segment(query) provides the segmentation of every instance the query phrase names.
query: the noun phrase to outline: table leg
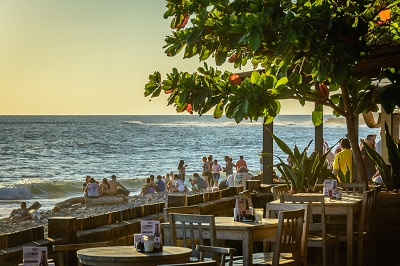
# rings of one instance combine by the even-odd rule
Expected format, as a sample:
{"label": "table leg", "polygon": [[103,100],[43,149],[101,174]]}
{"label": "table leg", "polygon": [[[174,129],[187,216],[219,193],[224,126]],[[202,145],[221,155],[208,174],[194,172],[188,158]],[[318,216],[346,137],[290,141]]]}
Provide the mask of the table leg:
{"label": "table leg", "polygon": [[242,241],[243,257],[243,265],[246,266],[251,266],[252,264],[252,257],[253,241],[248,231],[244,232],[243,233]]}
{"label": "table leg", "polygon": [[164,228],[163,245],[168,246],[172,245],[171,237],[169,228]]}
{"label": "table leg", "polygon": [[348,266],[352,266],[353,264],[353,221],[353,210],[352,208],[348,208],[347,215],[347,264]]}

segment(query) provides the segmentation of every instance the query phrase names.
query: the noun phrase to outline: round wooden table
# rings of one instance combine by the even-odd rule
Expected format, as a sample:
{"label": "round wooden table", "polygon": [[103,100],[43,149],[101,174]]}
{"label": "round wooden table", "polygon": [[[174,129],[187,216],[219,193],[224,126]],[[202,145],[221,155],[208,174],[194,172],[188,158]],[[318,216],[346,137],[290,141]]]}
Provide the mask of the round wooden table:
{"label": "round wooden table", "polygon": [[109,266],[120,265],[144,265],[148,266],[171,263],[180,263],[189,262],[192,250],[189,248],[170,246],[164,246],[163,251],[159,252],[146,253],[139,252],[132,246],[111,246],[109,247],[101,247],[84,249],[77,251],[77,257],[79,258],[79,262],[85,265],[105,265]]}

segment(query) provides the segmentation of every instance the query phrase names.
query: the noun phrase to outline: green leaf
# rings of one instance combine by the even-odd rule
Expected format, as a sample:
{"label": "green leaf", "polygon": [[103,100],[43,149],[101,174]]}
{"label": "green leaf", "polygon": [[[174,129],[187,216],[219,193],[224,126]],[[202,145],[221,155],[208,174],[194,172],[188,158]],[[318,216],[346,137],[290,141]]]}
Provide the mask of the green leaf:
{"label": "green leaf", "polygon": [[253,71],[251,74],[251,78],[250,80],[252,84],[259,84],[260,76],[259,72],[257,71]]}
{"label": "green leaf", "polygon": [[276,84],[275,87],[275,89],[279,91],[280,90],[284,88],[288,82],[288,78],[286,76],[281,78],[280,78]]}
{"label": "green leaf", "polygon": [[323,107],[320,103],[319,105],[315,106],[315,108],[313,112],[312,113],[312,119],[314,126],[318,126],[322,124],[323,120]]}
{"label": "green leaf", "polygon": [[216,58],[215,60],[217,65],[219,66],[223,64],[223,62],[224,64],[227,58],[227,52],[223,51],[217,51],[216,54],[215,58]]}
{"label": "green leaf", "polygon": [[253,30],[254,31],[251,31],[248,39],[250,48],[255,52],[259,49],[261,41],[259,35],[257,31]]}
{"label": "green leaf", "polygon": [[220,101],[216,106],[214,112],[213,116],[215,117],[213,118],[218,118],[222,117],[223,113],[223,101]]}
{"label": "green leaf", "polygon": [[199,40],[203,32],[203,29],[198,28],[198,29],[193,30],[188,36],[186,39],[187,46],[188,45],[192,45],[196,44]]}

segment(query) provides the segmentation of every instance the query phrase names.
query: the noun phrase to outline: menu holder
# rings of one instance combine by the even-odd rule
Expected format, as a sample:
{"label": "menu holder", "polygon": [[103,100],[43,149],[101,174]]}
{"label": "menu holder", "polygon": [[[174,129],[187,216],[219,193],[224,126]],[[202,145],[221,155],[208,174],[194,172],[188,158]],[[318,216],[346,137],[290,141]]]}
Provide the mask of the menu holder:
{"label": "menu holder", "polygon": [[142,220],[141,223],[141,240],[143,243],[145,235],[146,236],[153,236],[154,238],[154,250],[157,251],[161,251],[162,249],[162,239],[160,227],[160,221],[158,220]]}
{"label": "menu holder", "polygon": [[234,212],[234,220],[239,221],[247,220],[248,221],[252,220],[251,217],[252,215],[253,217],[252,208],[253,210],[251,198],[243,197],[240,198],[236,198],[236,200]]}
{"label": "menu holder", "polygon": [[324,183],[323,193],[325,197],[335,198],[336,197],[336,193],[337,181],[336,179],[325,179],[323,185]]}
{"label": "menu holder", "polygon": [[47,258],[48,258],[48,254],[47,247],[23,247],[23,266],[27,266],[48,265]]}

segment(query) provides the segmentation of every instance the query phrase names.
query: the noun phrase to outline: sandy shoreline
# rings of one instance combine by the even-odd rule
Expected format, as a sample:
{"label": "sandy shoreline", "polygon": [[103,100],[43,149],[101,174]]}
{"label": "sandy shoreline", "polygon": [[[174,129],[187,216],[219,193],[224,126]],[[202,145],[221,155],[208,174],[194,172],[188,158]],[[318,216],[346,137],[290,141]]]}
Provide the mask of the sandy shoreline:
{"label": "sandy shoreline", "polygon": [[47,237],[47,222],[49,217],[60,217],[67,216],[71,217],[84,218],[115,211],[122,210],[148,204],[163,202],[167,202],[167,193],[154,193],[156,194],[138,195],[130,196],[127,203],[108,205],[85,206],[83,197],[76,197],[56,204],[61,209],[58,213],[51,210],[43,212],[37,211],[42,215],[41,219],[21,220],[13,220],[6,218],[0,220],[0,230],[1,234],[11,233],[39,226],[44,226],[45,230],[45,237]]}

